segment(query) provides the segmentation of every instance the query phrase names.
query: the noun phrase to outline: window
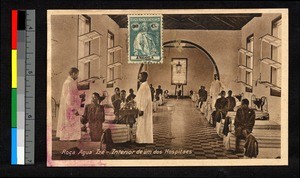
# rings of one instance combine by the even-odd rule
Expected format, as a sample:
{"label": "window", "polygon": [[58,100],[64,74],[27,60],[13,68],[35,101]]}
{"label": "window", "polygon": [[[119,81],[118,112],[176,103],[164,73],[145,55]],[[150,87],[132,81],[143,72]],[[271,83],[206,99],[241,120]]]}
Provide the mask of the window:
{"label": "window", "polygon": [[[103,36],[96,31],[95,30],[91,31],[91,19],[89,16],[85,15],[79,15],[78,18],[78,61],[79,77],[78,88],[82,90],[85,90],[89,89],[91,80],[92,81],[94,81],[100,77],[101,77],[100,68],[100,44],[101,42],[100,37]],[[98,48],[95,47],[97,47],[96,43],[90,41],[94,41],[95,40],[99,40]],[[94,49],[93,53],[92,54],[91,49]],[[98,63],[99,65],[96,64]]]}
{"label": "window", "polygon": [[[270,83],[276,86],[281,88],[281,67],[277,67],[271,66]],[[279,17],[272,22],[272,36],[279,38],[277,39],[282,39],[282,22],[281,17]],[[273,46],[272,44],[271,49],[271,59],[281,64],[281,45],[277,46]],[[280,92],[275,90],[271,88],[270,90],[270,94],[274,96],[280,96]]]}
{"label": "window", "polygon": [[187,65],[187,58],[172,58],[171,79],[171,84],[174,85],[186,85],[187,83],[187,70],[188,72]]}
{"label": "window", "polygon": [[246,38],[246,48],[240,48],[238,51],[238,64],[239,70],[240,68],[236,81],[238,83],[244,84],[246,92],[252,92],[252,80],[253,62],[253,46],[254,38],[253,34]]}
{"label": "window", "polygon": [[[110,32],[109,31],[107,36],[108,44],[108,49],[113,48],[114,46],[114,34]],[[114,80],[114,68],[109,68],[108,66],[107,71],[107,81],[108,83]],[[107,65],[113,64],[115,62],[114,59],[114,53],[112,53],[108,51],[108,58]]]}
{"label": "window", "polygon": [[108,55],[107,60],[107,87],[109,88],[113,87],[114,83],[118,82],[117,81],[117,80],[121,80],[122,76],[122,62],[121,64],[122,58],[122,48],[120,45],[116,45],[115,42],[114,34],[109,31],[108,32],[107,38],[108,42],[108,46],[107,55]]}
{"label": "window", "polygon": [[[254,44],[254,36],[253,34],[248,37],[247,36],[246,43],[246,50],[250,51],[253,54]],[[252,70],[246,70],[245,77],[245,83],[249,85],[250,86],[252,86]],[[246,67],[250,69],[253,69],[253,55],[251,55],[246,55]],[[245,91],[248,92],[252,92],[252,88],[246,86]]]}
{"label": "window", "polygon": [[[84,57],[89,56],[90,54],[91,49],[91,45],[90,41],[78,40],[78,67],[80,72],[79,75],[79,81],[84,80],[90,78],[90,62],[88,61],[81,62],[79,61],[83,61]],[[85,15],[79,15],[78,30],[78,35],[79,37],[89,33],[91,29],[91,19],[89,16]]]}
{"label": "window", "polygon": [[[260,66],[260,74],[259,83],[265,85],[266,87],[270,87],[270,95],[273,96],[280,96],[281,94],[281,40],[282,36],[281,32],[282,28],[281,21],[281,17],[279,17],[272,21],[271,36],[270,34],[266,34],[264,35],[260,38],[261,42]],[[264,46],[263,44],[267,44],[269,46]],[[263,51],[267,51],[267,53],[267,55],[263,53],[266,53],[266,52]]]}

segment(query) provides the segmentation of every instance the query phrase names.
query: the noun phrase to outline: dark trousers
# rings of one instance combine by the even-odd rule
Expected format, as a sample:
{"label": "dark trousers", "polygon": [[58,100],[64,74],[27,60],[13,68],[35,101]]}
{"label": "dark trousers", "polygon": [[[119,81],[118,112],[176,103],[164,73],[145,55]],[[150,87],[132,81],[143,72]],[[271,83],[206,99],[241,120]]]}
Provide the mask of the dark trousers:
{"label": "dark trousers", "polygon": [[207,101],[205,100],[200,99],[198,103],[200,103],[199,109],[200,108],[201,108],[203,104],[203,102]]}
{"label": "dark trousers", "polygon": [[95,127],[90,127],[90,135],[91,141],[93,141],[97,142],[101,141],[101,137],[103,132],[102,128],[102,124],[97,127],[93,126]]}
{"label": "dark trousers", "polygon": [[240,140],[243,139],[245,140],[247,137],[251,132],[247,129],[241,127],[237,127],[236,129],[235,127],[236,144],[235,143],[236,151],[239,151]]}

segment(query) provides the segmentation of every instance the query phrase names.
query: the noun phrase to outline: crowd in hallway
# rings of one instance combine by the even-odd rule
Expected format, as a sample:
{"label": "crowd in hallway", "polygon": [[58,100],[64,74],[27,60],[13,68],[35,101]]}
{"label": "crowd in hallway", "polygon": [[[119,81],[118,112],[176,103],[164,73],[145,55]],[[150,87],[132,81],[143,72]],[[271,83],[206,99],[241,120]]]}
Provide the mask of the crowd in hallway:
{"label": "crowd in hallway", "polygon": [[[148,72],[141,72],[139,76],[140,87],[136,93],[130,87],[128,95],[124,89],[117,87],[114,88],[114,93],[111,97],[111,105],[107,100],[108,92],[101,95],[94,91],[91,98],[91,103],[85,105],[83,114],[80,114],[79,107],[83,104],[79,97],[82,95],[75,85],[79,71],[77,68],[71,68],[69,72],[69,76],[66,80],[63,86],[62,96],[65,102],[60,107],[60,112],[56,135],[61,141],[75,141],[81,140],[82,132],[88,133],[91,142],[103,142],[103,139],[112,140],[111,131],[112,127],[104,128],[104,124],[109,124],[130,125],[130,135],[127,141],[134,142],[138,144],[154,144],[154,141],[153,114],[160,110],[158,108],[164,105],[168,107],[173,106],[168,103],[170,96],[168,90],[163,90],[162,85],[157,85],[157,88],[147,82],[148,76]],[[230,139],[228,133],[232,130],[230,125],[234,123],[235,128],[233,133],[235,138],[235,146],[234,153],[244,153],[244,149],[240,149],[240,140],[246,140],[243,146],[248,144],[245,153],[247,152],[249,157],[257,157],[257,147],[253,146],[257,142],[251,133],[255,123],[255,112],[249,108],[249,100],[245,99],[236,101],[232,91],[228,89],[227,96],[222,83],[218,79],[216,74],[211,84],[209,93],[205,86],[201,86],[197,93],[191,91],[190,95],[193,105],[199,112],[199,117],[204,117],[219,136],[222,134],[223,139]],[[236,112],[234,119],[228,116],[228,112]],[[176,97],[179,104],[180,102],[179,97],[182,93],[178,92]],[[223,143],[224,147],[233,147],[227,145]],[[181,105],[176,106],[180,109]]]}

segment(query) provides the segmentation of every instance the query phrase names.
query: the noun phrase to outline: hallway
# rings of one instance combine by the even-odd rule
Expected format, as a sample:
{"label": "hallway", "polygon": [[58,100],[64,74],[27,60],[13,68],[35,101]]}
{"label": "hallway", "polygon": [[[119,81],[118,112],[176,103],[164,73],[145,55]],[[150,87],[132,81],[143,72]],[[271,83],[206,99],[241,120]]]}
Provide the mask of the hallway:
{"label": "hallway", "polygon": [[[154,132],[155,148],[161,149],[165,149],[170,148],[175,149],[192,150],[192,154],[188,155],[187,157],[181,156],[175,156],[172,158],[184,158],[207,159],[211,159],[234,158],[238,158],[244,155],[236,155],[229,153],[225,152],[223,145],[223,141],[216,133],[215,129],[211,126],[200,112],[194,105],[190,99],[183,99],[179,100],[171,99],[163,106],[159,107],[158,112],[154,116]],[[172,111],[168,110],[173,104],[174,110]]]}
{"label": "hallway", "polygon": [[[95,154],[80,155],[80,159],[142,159],[210,159],[234,159],[243,158],[243,154],[234,154],[225,150],[223,145],[223,141],[216,133],[215,129],[209,125],[207,121],[197,108],[194,105],[190,99],[185,99],[177,100],[169,98],[163,106],[159,106],[157,111],[153,114],[154,132],[154,144],[139,145],[134,143],[126,142],[128,143],[119,143],[114,145],[114,149],[121,151],[132,151],[143,150],[144,154],[128,154],[124,152],[124,154],[118,152],[99,155]],[[62,157],[62,150],[67,147],[67,149],[77,147],[83,150],[97,150],[101,146],[99,142],[78,141],[76,142],[62,142],[53,136],[53,148],[57,148],[53,152],[53,159],[79,159],[72,156]]]}

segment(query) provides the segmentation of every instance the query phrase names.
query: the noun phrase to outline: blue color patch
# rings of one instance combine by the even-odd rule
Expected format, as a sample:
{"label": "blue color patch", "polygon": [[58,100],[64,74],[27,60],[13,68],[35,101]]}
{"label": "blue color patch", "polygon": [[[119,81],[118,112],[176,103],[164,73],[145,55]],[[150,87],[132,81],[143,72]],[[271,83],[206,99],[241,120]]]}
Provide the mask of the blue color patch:
{"label": "blue color patch", "polygon": [[11,133],[11,138],[12,136],[11,143],[11,164],[13,165],[17,165],[17,128],[12,128]]}

